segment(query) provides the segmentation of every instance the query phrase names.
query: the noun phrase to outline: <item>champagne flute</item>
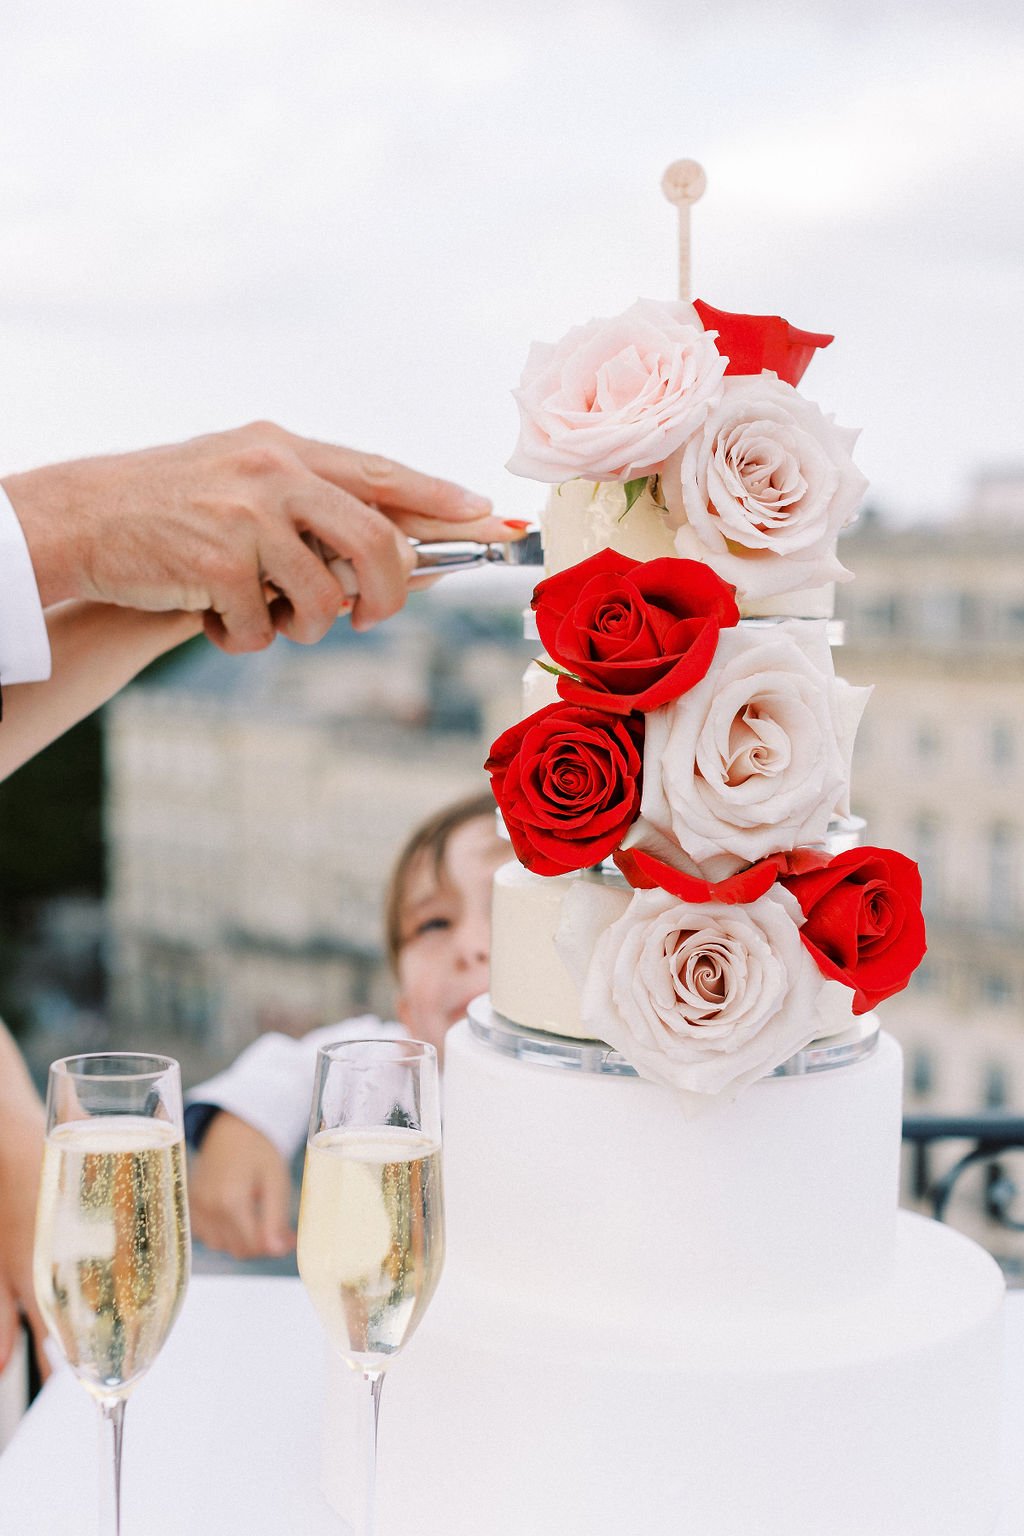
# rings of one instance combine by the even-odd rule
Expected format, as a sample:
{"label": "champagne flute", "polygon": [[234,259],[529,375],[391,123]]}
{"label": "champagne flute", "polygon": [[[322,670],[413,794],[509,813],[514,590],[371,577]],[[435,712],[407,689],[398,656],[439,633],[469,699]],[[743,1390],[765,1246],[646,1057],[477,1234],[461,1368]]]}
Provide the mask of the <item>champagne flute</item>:
{"label": "champagne flute", "polygon": [[49,1067],[45,1146],[34,1248],[34,1282],[41,1313],[75,1374],[97,1402],[100,1415],[100,1536],[120,1536],[123,1423],[126,1398],[157,1356],[181,1308],[190,1272],[190,1238],[186,1190],[181,1083],[178,1063],[167,1057],[134,1053],[100,1053],[60,1059]]}
{"label": "champagne flute", "polygon": [[298,1270],[332,1345],[369,1386],[368,1457],[364,1536],[374,1536],[379,1405],[385,1370],[415,1330],[438,1284],[444,1252],[440,1109],[436,1051],[419,1041],[378,1039],[346,1042],[319,1050],[299,1213],[297,1250]]}

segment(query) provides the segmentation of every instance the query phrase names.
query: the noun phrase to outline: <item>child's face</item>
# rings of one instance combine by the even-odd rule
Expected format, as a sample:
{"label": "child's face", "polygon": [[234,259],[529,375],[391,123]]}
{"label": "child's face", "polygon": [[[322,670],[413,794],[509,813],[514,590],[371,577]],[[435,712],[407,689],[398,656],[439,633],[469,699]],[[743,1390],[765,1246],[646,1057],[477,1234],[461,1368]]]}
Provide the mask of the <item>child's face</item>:
{"label": "child's face", "polygon": [[440,871],[435,871],[432,855],[424,854],[408,871],[401,906],[401,942],[397,963],[399,991],[397,1017],[415,1038],[430,1042],[442,1056],[446,1031],[464,1015],[469,1001],[488,987],[491,887],[495,868],[510,857],[508,848],[497,838],[491,816],[477,817],[459,827],[448,840]]}

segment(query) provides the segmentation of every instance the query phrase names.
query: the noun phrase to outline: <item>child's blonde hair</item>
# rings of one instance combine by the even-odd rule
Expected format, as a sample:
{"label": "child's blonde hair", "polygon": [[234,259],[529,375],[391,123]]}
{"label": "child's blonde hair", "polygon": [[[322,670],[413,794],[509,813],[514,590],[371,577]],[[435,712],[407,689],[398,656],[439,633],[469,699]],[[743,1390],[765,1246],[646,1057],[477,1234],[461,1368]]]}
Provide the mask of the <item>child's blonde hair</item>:
{"label": "child's blonde hair", "polygon": [[398,957],[403,944],[402,911],[410,870],[424,856],[431,858],[435,874],[440,876],[449,842],[453,834],[465,824],[478,818],[495,816],[495,802],[489,791],[452,802],[414,829],[398,855],[389,877],[384,900],[384,923],[387,954],[392,971],[397,973]]}

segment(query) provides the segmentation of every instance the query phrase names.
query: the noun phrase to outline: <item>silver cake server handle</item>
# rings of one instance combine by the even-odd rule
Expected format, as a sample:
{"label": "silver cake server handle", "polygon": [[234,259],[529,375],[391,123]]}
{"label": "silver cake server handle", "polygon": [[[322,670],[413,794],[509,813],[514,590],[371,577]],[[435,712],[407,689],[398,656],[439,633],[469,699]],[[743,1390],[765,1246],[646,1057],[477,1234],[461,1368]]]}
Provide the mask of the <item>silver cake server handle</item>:
{"label": "silver cake server handle", "polygon": [[[416,565],[411,575],[444,575],[454,571],[478,569],[491,564],[502,566],[542,566],[543,558],[540,529],[531,529],[520,539],[507,543],[485,543],[473,541],[412,542],[416,557]],[[358,582],[352,562],[340,556],[327,556],[325,563],[351,600],[358,596]],[[319,552],[326,556],[327,552],[321,547]]]}

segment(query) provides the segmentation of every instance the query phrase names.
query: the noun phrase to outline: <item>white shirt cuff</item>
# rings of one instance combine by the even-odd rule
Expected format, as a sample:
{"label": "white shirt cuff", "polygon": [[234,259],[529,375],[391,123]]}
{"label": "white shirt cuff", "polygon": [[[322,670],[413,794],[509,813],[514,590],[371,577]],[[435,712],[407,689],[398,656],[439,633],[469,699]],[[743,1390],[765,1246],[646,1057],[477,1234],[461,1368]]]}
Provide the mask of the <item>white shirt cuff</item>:
{"label": "white shirt cuff", "polygon": [[51,655],[44,615],[29,551],[20,523],[4,490],[0,485],[0,686],[46,680],[51,673]]}
{"label": "white shirt cuff", "polygon": [[406,1032],[399,1024],[383,1023],[374,1016],[365,1016],[318,1028],[298,1039],[273,1032],[257,1037],[224,1071],[187,1092],[187,1102],[212,1104],[241,1118],[268,1138],[287,1161],[294,1155],[306,1137],[318,1048],[347,1039],[376,1038],[405,1038]]}

